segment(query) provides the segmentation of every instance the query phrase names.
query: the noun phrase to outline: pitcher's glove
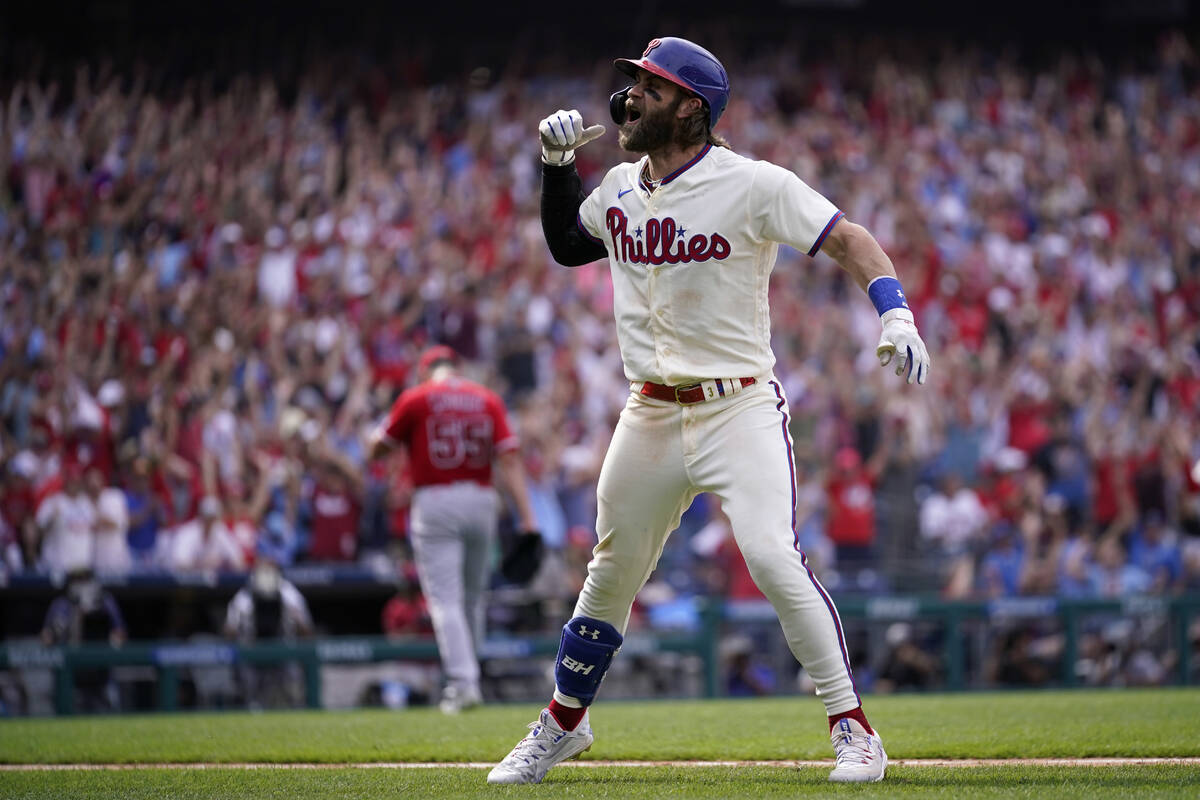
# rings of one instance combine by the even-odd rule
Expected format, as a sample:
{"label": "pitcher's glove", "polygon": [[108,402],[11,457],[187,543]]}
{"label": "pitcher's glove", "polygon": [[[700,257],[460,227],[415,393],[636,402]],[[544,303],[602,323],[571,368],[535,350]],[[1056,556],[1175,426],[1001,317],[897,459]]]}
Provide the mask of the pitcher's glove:
{"label": "pitcher's glove", "polygon": [[511,542],[502,559],[500,570],[505,581],[519,585],[525,585],[535,576],[542,563],[545,544],[539,531],[525,531],[517,535]]}

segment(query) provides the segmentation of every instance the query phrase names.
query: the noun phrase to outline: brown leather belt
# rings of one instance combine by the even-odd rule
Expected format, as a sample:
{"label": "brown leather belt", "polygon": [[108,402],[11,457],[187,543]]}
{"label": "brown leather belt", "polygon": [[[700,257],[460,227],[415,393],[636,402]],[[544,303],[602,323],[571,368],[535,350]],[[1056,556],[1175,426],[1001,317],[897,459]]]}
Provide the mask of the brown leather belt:
{"label": "brown leather belt", "polygon": [[691,405],[728,396],[756,383],[756,379],[751,377],[729,379],[712,379],[684,385],[671,386],[645,381],[640,390],[640,394],[658,400],[677,403],[681,405]]}

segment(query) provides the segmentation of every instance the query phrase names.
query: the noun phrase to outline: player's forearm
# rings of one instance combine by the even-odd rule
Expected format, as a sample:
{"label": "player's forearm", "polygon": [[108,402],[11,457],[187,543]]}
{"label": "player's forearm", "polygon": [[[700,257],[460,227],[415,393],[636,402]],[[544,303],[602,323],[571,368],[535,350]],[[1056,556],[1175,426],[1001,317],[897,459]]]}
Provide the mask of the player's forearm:
{"label": "player's forearm", "polygon": [[541,217],[544,235],[552,255],[557,262],[565,266],[578,266],[602,258],[607,254],[604,246],[586,235],[578,226],[579,210],[585,198],[581,181],[573,163],[565,166],[543,165],[541,204]]}
{"label": "player's forearm", "polygon": [[512,499],[517,511],[519,527],[523,530],[536,530],[538,526],[531,504],[524,469],[520,461],[519,453],[514,450],[499,455],[497,459],[497,475],[502,490]]}
{"label": "player's forearm", "polygon": [[893,264],[871,233],[861,226],[843,219],[834,228],[823,244],[821,249],[838,263],[856,282],[865,291],[872,280],[879,277],[897,277]]}
{"label": "player's forearm", "polygon": [[375,431],[369,436],[367,444],[367,458],[370,460],[375,460],[386,456],[392,449],[390,444],[384,436],[379,431]]}
{"label": "player's forearm", "polygon": [[928,377],[929,359],[927,350],[917,331],[914,317],[892,263],[872,235],[863,227],[843,219],[835,225],[822,246],[822,251],[834,258],[844,270],[850,274],[868,296],[880,316],[883,331],[875,353],[884,367],[895,362],[896,375],[906,375],[908,382],[925,383]]}

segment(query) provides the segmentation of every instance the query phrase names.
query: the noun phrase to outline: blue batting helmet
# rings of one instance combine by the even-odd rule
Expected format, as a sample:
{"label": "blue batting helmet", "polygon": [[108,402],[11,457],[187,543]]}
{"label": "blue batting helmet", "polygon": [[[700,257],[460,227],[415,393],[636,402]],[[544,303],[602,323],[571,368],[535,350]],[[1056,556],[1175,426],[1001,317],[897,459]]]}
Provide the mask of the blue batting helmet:
{"label": "blue batting helmet", "polygon": [[[675,84],[702,99],[708,108],[710,119],[710,129],[714,127],[725,110],[729,100],[729,84],[726,72],[722,64],[711,52],[688,40],[675,37],[664,37],[651,40],[640,59],[615,59],[614,64],[619,71],[636,78],[638,70],[643,69]],[[624,120],[624,101],[622,97],[620,114],[621,118],[617,119],[618,111],[614,102],[612,108],[615,121],[620,125]]]}

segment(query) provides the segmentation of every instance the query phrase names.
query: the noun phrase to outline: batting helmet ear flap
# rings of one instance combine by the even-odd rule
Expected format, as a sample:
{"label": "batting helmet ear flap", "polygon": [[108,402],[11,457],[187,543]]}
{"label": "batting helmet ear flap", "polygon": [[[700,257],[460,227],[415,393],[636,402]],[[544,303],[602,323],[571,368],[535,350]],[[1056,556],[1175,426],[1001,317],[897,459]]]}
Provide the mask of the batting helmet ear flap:
{"label": "batting helmet ear flap", "polygon": [[624,124],[627,118],[627,113],[626,102],[632,85],[610,95],[610,114],[614,122],[618,125]]}

